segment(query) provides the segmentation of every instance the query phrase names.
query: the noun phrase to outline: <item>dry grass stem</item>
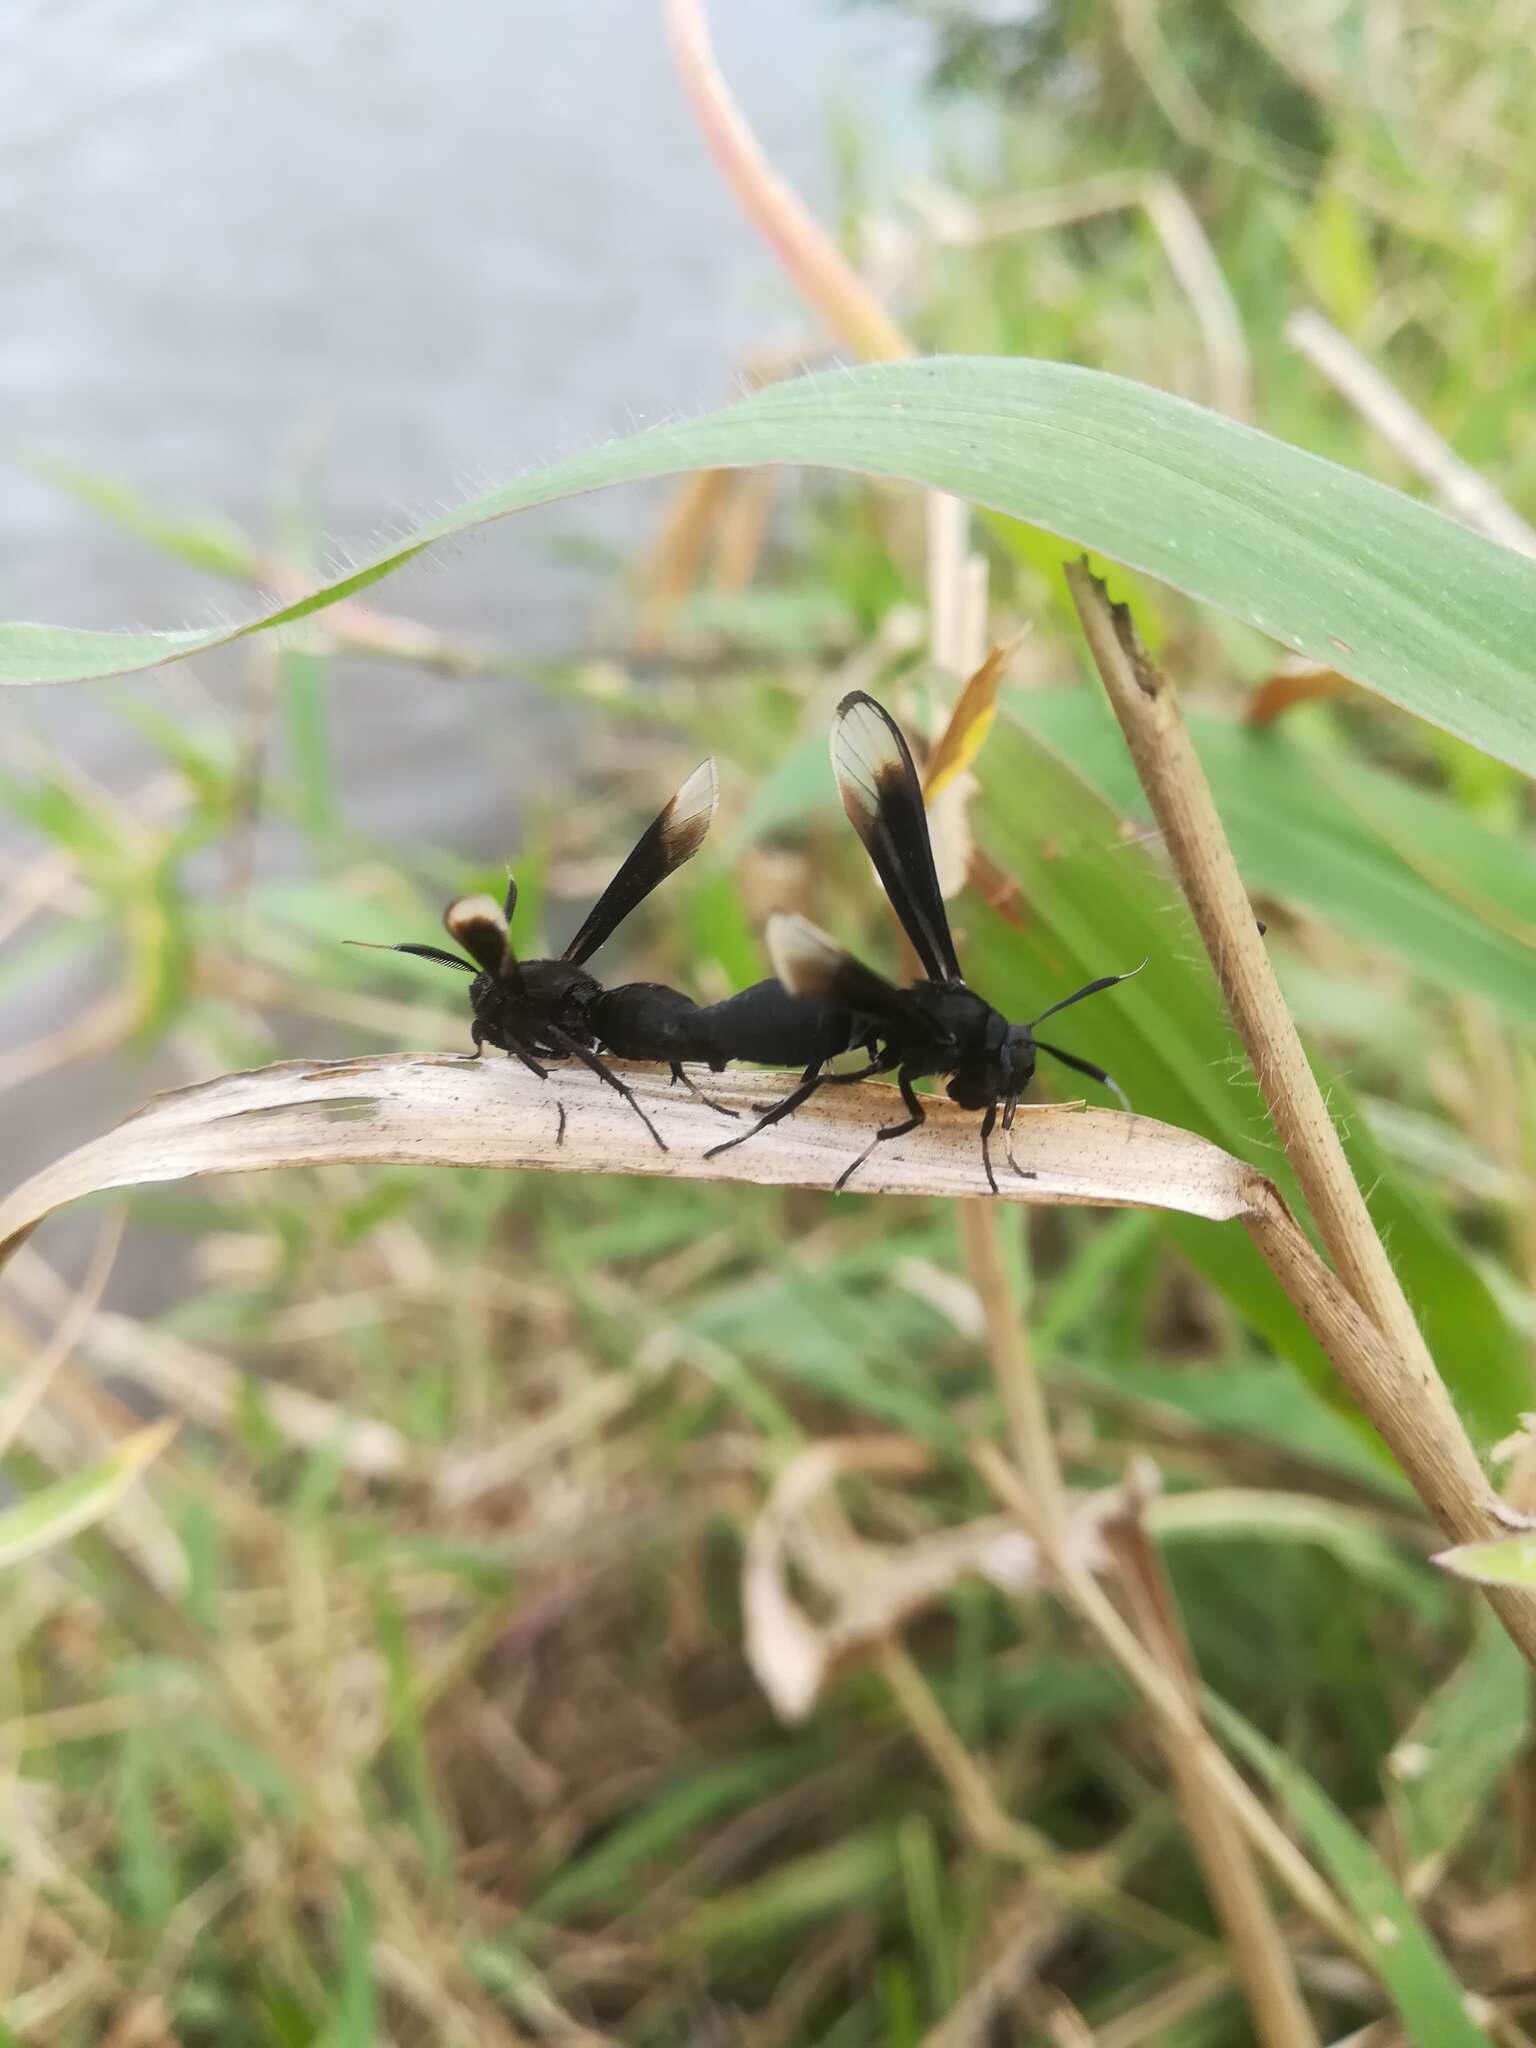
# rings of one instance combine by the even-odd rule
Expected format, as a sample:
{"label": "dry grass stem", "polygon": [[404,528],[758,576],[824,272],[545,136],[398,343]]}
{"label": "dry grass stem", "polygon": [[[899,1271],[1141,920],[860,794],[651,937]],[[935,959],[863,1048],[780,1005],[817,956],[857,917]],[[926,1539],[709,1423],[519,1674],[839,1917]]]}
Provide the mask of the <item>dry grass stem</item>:
{"label": "dry grass stem", "polygon": [[941,2022],[922,2036],[921,2048],[983,2048],[997,2037],[997,2028],[1029,1993],[1044,1962],[1070,1929],[1070,1923],[1057,1907],[1041,1901],[1033,1885],[1022,1888],[1011,1909],[1004,1914],[1004,1927],[994,1955]]}
{"label": "dry grass stem", "polygon": [[1007,1814],[987,1776],[956,1733],[911,1655],[894,1637],[880,1651],[878,1666],[905,1721],[946,1785],[961,1820],[977,1846],[988,1853],[1032,1868],[1050,1865],[1056,1858],[1049,1841],[1033,1828]]}
{"label": "dry grass stem", "polygon": [[1089,645],[1227,1002],[1278,1131],[1332,1257],[1351,1292],[1405,1357],[1430,1365],[1423,1340],[1361,1196],[1287,1009],[1173,687],[1142,650],[1125,609],[1111,604],[1100,581],[1079,563],[1065,572]]}
{"label": "dry grass stem", "polygon": [[[1211,793],[1170,684],[1142,650],[1124,608],[1111,605],[1100,581],[1081,563],[1066,572],[1086,637],[1209,956],[1280,1137],[1343,1284],[1363,1312],[1358,1324],[1323,1281],[1320,1261],[1307,1273],[1309,1248],[1275,1196],[1256,1204],[1247,1222],[1257,1243],[1342,1370],[1347,1360],[1350,1389],[1394,1451],[1438,1522],[1458,1541],[1473,1541],[1498,1529],[1498,1505],[1425,1344],[1353,1175],[1281,993]],[[1536,1664],[1536,1600],[1505,1596],[1498,1610],[1528,1658]],[[1370,1343],[1367,1323],[1386,1340],[1384,1347]]]}
{"label": "dry grass stem", "polygon": [[1150,1996],[1099,2029],[1097,2048],[1146,2048],[1174,2038],[1180,2025],[1231,1991],[1232,1970],[1224,1964],[1182,1970],[1170,1981],[1162,1983]]}
{"label": "dry grass stem", "polygon": [[1000,1218],[982,1203],[966,1203],[958,1213],[969,1275],[982,1307],[990,1365],[1008,1421],[1010,1442],[1022,1476],[1053,1529],[1061,1530],[1063,1514],[1062,1481],[1043,1390],[1036,1370],[1023,1306],[1014,1302],[1000,1239]]}
{"label": "dry grass stem", "polygon": [[0,1092],[36,1081],[69,1065],[102,1057],[121,1046],[134,1028],[139,1006],[133,992],[124,986],[110,990],[77,1013],[67,1024],[47,1032],[40,1038],[0,1053]]}
{"label": "dry grass stem", "polygon": [[635,574],[639,614],[633,634],[633,652],[643,657],[657,652],[673,613],[689,594],[701,574],[713,533],[740,478],[736,471],[701,471],[692,475],[676,488],[645,559]]}
{"label": "dry grass stem", "polygon": [[[915,346],[795,192],[775,170],[736,101],[716,61],[703,0],[666,0],[665,13],[678,73],[710,149],[742,211],[763,236],[790,279],[834,335],[864,361],[899,360],[917,353]],[[732,487],[723,486],[714,472],[685,481],[676,493],[646,577],[641,646],[654,648],[666,619],[697,578],[718,510],[731,501]],[[721,564],[730,573],[729,554]]]}
{"label": "dry grass stem", "polygon": [[1449,1400],[1437,1375],[1427,1380],[1411,1370],[1320,1256],[1268,1182],[1266,1200],[1254,1202],[1243,1223],[1337,1370],[1351,1395],[1372,1421],[1438,1525],[1462,1542],[1487,1534],[1498,1504],[1453,1410],[1454,1435],[1447,1430],[1439,1410]]}
{"label": "dry grass stem", "polygon": [[1479,472],[1466,463],[1366,357],[1318,311],[1304,308],[1292,314],[1284,327],[1287,339],[1323,375],[1382,438],[1433,490],[1444,508],[1489,537],[1521,553],[1536,556],[1536,532]]}
{"label": "dry grass stem", "polygon": [[[981,1305],[992,1372],[1009,1420],[1011,1441],[1022,1471],[1054,1528],[1058,1528],[1062,1505],[1061,1481],[1047,1411],[1028,1342],[1024,1305],[1012,1299],[1001,1238],[1002,1218],[988,1202],[973,1202],[962,1206],[958,1218],[969,1277]],[[985,576],[967,577],[969,508],[959,500],[934,492],[927,499],[927,575],[930,610],[930,649],[934,663],[960,683],[983,677],[991,665],[986,650]],[[934,750],[941,767],[951,751],[961,759],[967,746],[953,719]],[[995,686],[981,682],[978,719],[989,718]],[[962,704],[970,695],[969,684],[960,692]]]}
{"label": "dry grass stem", "polygon": [[1165,1728],[1164,1742],[1179,1742],[1197,1761],[1213,1796],[1221,1800],[1240,1829],[1302,1911],[1346,1953],[1365,1959],[1363,1943],[1347,1911],[1222,1753],[1184,1693],[1150,1655],[1083,1565],[1065,1549],[1050,1552],[1047,1534],[1028,1493],[995,1448],[983,1443],[972,1447],[977,1468],[999,1499],[1047,1551],[1059,1591],[1126,1675]]}
{"label": "dry grass stem", "polygon": [[951,1792],[961,1818],[980,1849],[1032,1871],[1035,1885],[1062,1903],[1134,1935],[1156,1947],[1184,1957],[1209,1955],[1212,1946],[1197,1932],[1119,1888],[1116,1879],[1134,1845],[1135,1829],[1104,1851],[1076,1859],[1066,1858],[1042,1833],[1006,1814],[986,1777],[957,1736],[921,1672],[905,1648],[893,1639],[881,1653],[880,1668],[908,1725]]}
{"label": "dry grass stem", "polygon": [[[1353,1398],[1370,1418],[1438,1525],[1457,1542],[1477,1541],[1500,1528],[1499,1505],[1452,1408],[1449,1430],[1442,1415],[1450,1400],[1431,1366],[1423,1376],[1404,1362],[1322,1260],[1268,1182],[1263,1184],[1268,1197],[1245,1214],[1244,1225],[1333,1363]],[[1481,1590],[1527,1661],[1536,1667],[1536,1604],[1529,1595],[1488,1585]]]}
{"label": "dry grass stem", "polygon": [[1057,229],[1115,212],[1141,210],[1162,248],[1171,274],[1187,300],[1199,330],[1206,363],[1206,402],[1236,418],[1251,417],[1253,402],[1251,361],[1240,312],[1208,235],[1182,187],[1165,173],[1116,172],[1095,175],[1061,186],[1023,192],[979,208],[955,192],[920,186],[911,196],[933,238],[949,245],[976,247],[1021,235]]}
{"label": "dry grass stem", "polygon": [[115,1262],[122,1235],[122,1217],[110,1218],[101,1232],[81,1287],[61,1304],[54,1329],[25,1370],[0,1399],[0,1457],[6,1455],[34,1406],[45,1398],[54,1375],[79,1344],[95,1318]]}
{"label": "dry grass stem", "polygon": [[[90,1366],[101,1374],[128,1380],[206,1428],[228,1433],[237,1430],[246,1393],[244,1372],[227,1359],[164,1328],[150,1327],[118,1312],[97,1309],[79,1331],[75,1341]],[[268,1377],[262,1387],[262,1409],[267,1422],[296,1448],[325,1453],[343,1469],[370,1480],[404,1480],[428,1473],[431,1461],[389,1423],[353,1412],[304,1389]],[[16,1255],[7,1269],[6,1283],[33,1312],[59,1315],[65,1295],[63,1284],[36,1252],[28,1248]]]}
{"label": "dry grass stem", "polygon": [[[968,1834],[985,1852],[1032,1870],[1050,1894],[1154,1944],[1182,1954],[1203,1944],[1191,1930],[1119,1890],[1115,1879],[1128,1851],[1125,1842],[1091,1857],[1067,1859],[1038,1831],[1006,1814],[985,1772],[958,1737],[925,1679],[894,1633],[908,1616],[944,1595],[963,1576],[975,1574],[1014,1594],[1038,1580],[1039,1548],[1009,1514],[931,1533],[903,1546],[876,1545],[857,1537],[836,1509],[831,1487],[850,1473],[909,1479],[934,1463],[928,1448],[907,1438],[883,1436],[826,1441],[804,1450],[784,1468],[750,1533],[743,1567],[742,1594],[747,1653],[757,1678],[781,1717],[793,1723],[807,1717],[827,1676],[838,1663],[874,1644],[879,1667],[906,1722],[946,1785]],[[1126,1509],[1119,1492],[1082,1497],[1061,1542],[1072,1555],[1103,1562],[1097,1530]],[[790,1564],[820,1591],[831,1612],[814,1622],[791,1592]]]}
{"label": "dry grass stem", "polygon": [[[1265,2048],[1318,2048],[1319,2038],[1297,1984],[1284,1937],[1272,1911],[1250,1847],[1209,1774],[1206,1752],[1184,1742],[1166,1723],[1159,1722],[1162,1745],[1211,1903],[1228,1936],[1232,1958],[1257,2034]],[[1187,1642],[1160,1560],[1135,1511],[1104,1527],[1104,1540],[1121,1567],[1118,1584],[1133,1630],[1186,1700],[1192,1714],[1199,1713],[1199,1683]]]}
{"label": "dry grass stem", "polygon": [[727,497],[713,536],[713,587],[719,591],[732,594],[749,589],[757,577],[769,539],[782,482],[780,471],[769,468],[736,473],[736,487]]}
{"label": "dry grass stem", "polygon": [[1044,2022],[1052,2048],[1097,2048],[1097,2038],[1076,2008],[1059,1993],[1049,1991],[1042,2000],[1037,2001],[1044,2013]]}
{"label": "dry grass stem", "polygon": [[714,57],[703,0],[667,0],[666,17],[680,76],[715,159],[743,211],[763,235],[793,281],[835,333],[850,343],[865,360],[894,360],[914,353],[910,342],[822,228],[772,166],[735,101]]}

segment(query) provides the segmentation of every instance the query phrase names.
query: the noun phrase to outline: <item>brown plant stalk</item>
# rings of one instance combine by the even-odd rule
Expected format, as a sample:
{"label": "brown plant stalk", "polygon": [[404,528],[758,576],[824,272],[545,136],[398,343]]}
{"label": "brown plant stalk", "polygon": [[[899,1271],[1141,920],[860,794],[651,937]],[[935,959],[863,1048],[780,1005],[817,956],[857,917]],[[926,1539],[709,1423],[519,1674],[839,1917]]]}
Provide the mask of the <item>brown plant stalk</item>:
{"label": "brown plant stalk", "polygon": [[[1263,2048],[1319,2048],[1315,2033],[1291,1971],[1283,1939],[1268,1906],[1253,1852],[1210,1777],[1205,1757],[1215,1745],[1193,1746],[1163,1719],[1157,1724],[1174,1785],[1214,1911],[1229,1940],[1238,1976]],[[1006,1214],[986,1201],[960,1203],[958,1217],[968,1270],[981,1303],[993,1376],[1004,1406],[1014,1458],[1038,1519],[1043,1551],[1060,1555],[1066,1551],[1063,1483],[1047,1405],[1027,1329],[1028,1299],[1015,1300],[1001,1238]],[[932,654],[957,680],[981,673],[986,649],[984,559],[967,575],[968,507],[937,495],[929,499],[928,550]],[[1174,1670],[1192,1697],[1196,1686],[1180,1662]],[[1168,1647],[1159,1637],[1147,1645],[1154,1656]],[[1135,1587],[1126,1588],[1135,1612]]]}
{"label": "brown plant stalk", "polygon": [[[1287,1944],[1267,1896],[1251,1848],[1211,1776],[1203,1747],[1187,1743],[1173,1730],[1162,1725],[1162,1746],[1176,1787],[1183,1819],[1210,1894],[1217,1906],[1262,2048],[1317,2048],[1319,2038],[1296,1981]],[[1137,1510],[1104,1526],[1105,1545],[1118,1567],[1117,1585],[1130,1626],[1195,1712],[1199,1707],[1199,1677],[1160,1557]]]}
{"label": "brown plant stalk", "polygon": [[992,1445],[980,1442],[971,1450],[976,1467],[993,1492],[1041,1547],[1063,1596],[1135,1686],[1158,1721],[1164,1744],[1175,1743],[1197,1760],[1212,1799],[1219,1799],[1253,1851],[1261,1856],[1304,1913],[1348,1955],[1362,1956],[1364,1944],[1347,1910],[1219,1748],[1185,1691],[1149,1652],[1070,1546],[1056,1545],[1014,1470]]}
{"label": "brown plant stalk", "polygon": [[[1172,685],[1142,649],[1125,608],[1111,604],[1100,580],[1081,562],[1065,571],[1089,646],[1237,1029],[1338,1278],[1327,1272],[1273,1190],[1244,1217],[1246,1227],[1441,1528],[1457,1543],[1486,1538],[1500,1529],[1500,1507],[1420,1331],[1356,1182],[1277,982],[1244,886]],[[1501,1620],[1529,1662],[1536,1666],[1536,1600],[1524,1593],[1489,1592]]]}

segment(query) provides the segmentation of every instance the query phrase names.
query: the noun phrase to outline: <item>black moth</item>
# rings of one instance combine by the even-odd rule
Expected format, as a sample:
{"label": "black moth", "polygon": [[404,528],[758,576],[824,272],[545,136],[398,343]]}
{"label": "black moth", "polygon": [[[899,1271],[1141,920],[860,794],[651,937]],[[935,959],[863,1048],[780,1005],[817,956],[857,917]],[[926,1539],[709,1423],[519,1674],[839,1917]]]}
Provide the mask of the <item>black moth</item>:
{"label": "black moth", "polygon": [[[708,830],[719,796],[711,759],[693,773],[643,833],[559,959],[520,961],[513,951],[508,930],[518,897],[515,879],[509,881],[504,904],[487,895],[468,896],[448,905],[444,926],[471,959],[431,945],[408,942],[385,948],[458,968],[475,976],[469,988],[475,1058],[487,1043],[516,1057],[541,1079],[547,1077],[546,1059],[576,1058],[625,1098],[661,1150],[668,1149],[631,1089],[593,1049],[603,1038],[598,1010],[606,998],[629,994],[627,990],[608,992],[583,965],[660,883],[696,853]],[[693,1087],[674,1062],[672,1075]],[[666,1058],[661,1052],[633,1056]]]}
{"label": "black moth", "polygon": [[[881,1142],[907,1134],[926,1120],[912,1083],[927,1076],[950,1076],[947,1093],[958,1105],[983,1112],[980,1130],[983,1162],[990,1189],[997,1192],[988,1143],[1000,1115],[1004,1132],[1010,1134],[1020,1099],[1033,1077],[1039,1051],[1125,1097],[1103,1069],[1034,1035],[1038,1022],[1129,977],[1102,976],[1052,1005],[1027,1023],[1014,1024],[965,983],[958,963],[933,859],[921,786],[907,743],[889,713],[865,692],[852,692],[839,704],[831,739],[832,764],[841,799],[927,977],[900,989],[854,958],[802,917],[779,915],[770,920],[766,939],[776,972],[789,992],[873,1021],[881,1046],[869,1072],[895,1072],[907,1117],[882,1129],[836,1182],[841,1188]],[[1016,1172],[1029,1177],[1013,1157],[1010,1137],[1008,1157]]]}

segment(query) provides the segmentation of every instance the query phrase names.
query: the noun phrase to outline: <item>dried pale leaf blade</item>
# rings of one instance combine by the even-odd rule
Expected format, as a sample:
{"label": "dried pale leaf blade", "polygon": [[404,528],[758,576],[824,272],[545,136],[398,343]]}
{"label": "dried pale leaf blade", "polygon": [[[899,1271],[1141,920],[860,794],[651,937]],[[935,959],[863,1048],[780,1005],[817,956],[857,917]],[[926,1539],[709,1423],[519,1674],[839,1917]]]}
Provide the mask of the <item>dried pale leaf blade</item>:
{"label": "dried pale leaf blade", "polygon": [[995,647],[964,684],[947,724],[924,765],[923,783],[930,835],[942,894],[948,899],[956,895],[970,876],[977,855],[969,808],[978,788],[976,777],[970,772],[995,721],[997,697],[1013,647]]}
{"label": "dried pale leaf blade", "polygon": [[[875,1544],[857,1537],[839,1514],[817,1517],[838,1479],[855,1474],[907,1477],[928,1467],[928,1449],[910,1438],[888,1437],[824,1442],[804,1451],[783,1468],[749,1535],[743,1564],[742,1595],[747,1659],[779,1719],[793,1725],[809,1715],[831,1670],[864,1646],[886,1640],[906,1618],[941,1598],[962,1578],[979,1574],[1015,1593],[1038,1576],[1037,1547],[1005,1515],[937,1531],[902,1545]],[[806,1613],[790,1588],[791,1565],[818,1587],[828,1611],[819,1623]]]}
{"label": "dried pale leaf blade", "polygon": [[[0,1260],[51,1210],[101,1190],[222,1173],[329,1164],[410,1164],[634,1174],[831,1190],[841,1171],[891,1113],[892,1090],[878,1084],[827,1088],[786,1123],[711,1161],[702,1155],[732,1129],[707,1105],[670,1088],[662,1068],[621,1068],[669,1147],[659,1152],[631,1108],[586,1070],[559,1070],[544,1083],[510,1060],[388,1054],[338,1063],[285,1062],[161,1095],[119,1126],[41,1172],[0,1206]],[[1023,1176],[999,1167],[1000,1198],[1051,1203],[1171,1207],[1216,1221],[1247,1214],[1263,1189],[1250,1168],[1199,1136],[1121,1112],[1043,1108],[1021,1113],[1013,1137]],[[854,1183],[857,1192],[967,1197],[985,1193],[975,1115],[929,1097],[927,1124],[907,1138],[878,1148]],[[742,1112],[774,1089],[774,1077],[741,1072],[712,1079],[713,1094]]]}
{"label": "dried pale leaf blade", "polygon": [[1244,720],[1251,726],[1262,727],[1275,723],[1294,707],[1313,701],[1324,701],[1348,691],[1352,686],[1348,677],[1339,673],[1331,663],[1305,662],[1285,665],[1273,672],[1249,697]]}
{"label": "dried pale leaf blade", "polygon": [[105,1517],[176,1433],[177,1421],[169,1418],[134,1433],[85,1470],[66,1476],[0,1513],[0,1570],[58,1546]]}
{"label": "dried pale leaf blade", "polygon": [[995,719],[997,698],[1017,641],[994,647],[964,684],[947,723],[924,765],[924,795],[930,805],[952,779],[974,764]]}
{"label": "dried pale leaf blade", "polygon": [[820,1693],[829,1665],[830,1649],[825,1636],[806,1615],[789,1592],[782,1530],[767,1512],[755,1526],[745,1556],[742,1583],[744,1642],[748,1661],[778,1719],[791,1726],[807,1717]]}

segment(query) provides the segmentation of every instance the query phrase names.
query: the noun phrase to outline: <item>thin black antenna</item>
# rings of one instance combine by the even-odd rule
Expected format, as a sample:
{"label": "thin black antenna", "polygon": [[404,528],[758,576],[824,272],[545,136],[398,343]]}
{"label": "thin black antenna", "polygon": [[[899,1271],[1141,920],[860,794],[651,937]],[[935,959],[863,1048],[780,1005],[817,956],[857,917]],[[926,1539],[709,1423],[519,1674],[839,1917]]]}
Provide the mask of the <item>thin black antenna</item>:
{"label": "thin black antenna", "polygon": [[1148,963],[1144,960],[1138,967],[1125,973],[1101,977],[1087,984],[1072,994],[1053,1004],[1028,1022],[1028,1028],[1032,1030],[1038,1023],[1063,1010],[1089,997],[1114,987],[1140,973]]}

